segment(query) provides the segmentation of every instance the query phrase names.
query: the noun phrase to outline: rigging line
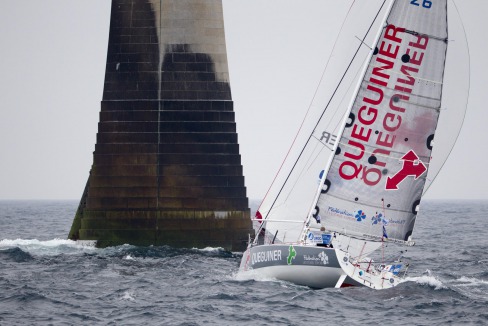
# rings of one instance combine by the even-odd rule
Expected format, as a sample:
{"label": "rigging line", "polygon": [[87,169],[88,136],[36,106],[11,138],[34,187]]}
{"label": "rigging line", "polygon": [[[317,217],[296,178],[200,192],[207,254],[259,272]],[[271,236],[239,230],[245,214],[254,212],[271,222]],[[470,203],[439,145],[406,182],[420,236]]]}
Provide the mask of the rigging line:
{"label": "rigging line", "polygon": [[[342,106],[346,98],[353,88],[361,75],[362,68],[366,63],[367,65],[367,60],[368,58],[366,57],[363,64],[360,65],[354,77],[351,81],[347,90],[340,101],[338,106]],[[337,122],[336,123],[334,128],[331,128],[331,124],[339,110],[335,110],[335,111],[328,123],[326,125],[326,130],[329,129],[336,130],[340,130],[340,126],[343,120],[343,119]],[[332,147],[331,150],[333,149]]]}
{"label": "rigging line", "polygon": [[356,36],[355,36],[358,40],[371,50],[373,50],[372,47],[371,47],[358,37]]}
{"label": "rigging line", "polygon": [[[324,143],[316,136],[312,133],[312,137],[316,139],[318,142],[315,147],[306,163],[303,168],[297,179],[299,179],[302,174],[304,170],[307,170],[311,168],[311,162],[315,162],[315,161],[324,148],[326,148],[331,151],[333,150],[333,145],[332,147],[328,146],[330,144]],[[351,81],[347,90],[344,94],[337,107],[341,107],[342,106],[352,87],[355,83],[361,71],[361,67],[368,61],[366,59],[363,64],[361,64],[355,76]],[[331,124],[339,110],[335,109],[333,114],[329,121],[325,124],[324,129],[327,130],[335,130],[339,129],[342,119],[340,121],[336,122],[335,126],[331,129]],[[322,149],[314,156],[316,157],[312,159],[313,154],[319,145],[322,145]]]}
{"label": "rigging line", "polygon": [[[363,67],[363,65],[367,63],[367,57],[364,62],[359,68],[355,76],[352,80],[347,90],[344,94],[338,106],[342,106],[344,102],[346,97],[349,93],[351,90],[351,88],[355,83],[359,77],[361,72],[361,67]],[[337,122],[333,128],[331,128],[331,122],[335,117],[338,111],[339,110],[335,110],[335,111],[328,123],[325,126],[325,130],[338,130],[342,122],[342,120]],[[313,139],[314,138],[321,144],[326,148],[331,151],[333,150],[333,146],[331,147],[327,145],[329,144],[324,144],[319,138],[312,134]],[[336,139],[337,142],[340,139]],[[310,165],[309,168],[311,167]]]}
{"label": "rigging line", "polygon": [[[312,137],[316,139],[318,142],[311,154],[310,158],[315,151],[315,150],[320,144],[322,147],[312,160],[309,158],[302,171],[297,179],[301,176],[303,170],[307,170],[312,167],[311,162],[309,165],[310,159],[313,163],[316,160],[325,147],[330,151],[333,151],[333,146],[329,148],[328,144],[324,144],[319,138],[312,133]],[[345,100],[349,93],[351,88],[357,80],[358,76],[360,76],[361,68],[365,64],[367,63],[367,57],[362,65],[361,64],[355,76],[352,80],[347,90],[344,94],[338,106],[342,106]],[[332,129],[330,130],[335,130],[339,129],[342,120],[336,123],[334,128],[330,128],[331,122],[334,118],[338,112],[336,109],[329,122],[325,126],[325,130]],[[339,142],[339,139],[335,140]]]}
{"label": "rigging line", "polygon": [[[313,96],[310,102],[309,106],[300,126],[288,151],[274,178],[266,193],[261,202],[258,208],[258,211],[269,193],[278,176],[286,161],[296,141],[301,130],[308,115],[321,84],[328,67],[329,63],[331,59],[330,55],[324,69],[323,70],[322,74]],[[346,21],[353,6],[354,6],[355,0],[354,0],[350,7],[343,22],[335,40],[331,53],[333,53]],[[270,211],[273,206],[272,204]],[[267,213],[265,219],[268,215]]]}
{"label": "rigging line", "polygon": [[[306,142],[294,164],[289,173],[276,197],[266,215],[264,219],[266,219],[274,205],[284,187],[287,182],[297,163],[303,153],[306,146],[309,142],[312,137],[313,132],[322,118],[335,95],[339,87],[344,79],[352,64],[363,44],[361,43],[357,49],[347,68],[336,87],[332,95],[319,118],[317,123],[312,130],[313,130]],[[363,42],[369,33],[380,13],[383,7],[387,0],[384,0],[382,4],[376,15],[363,38]]]}
{"label": "rigging line", "polygon": [[[452,152],[455,145],[458,139],[463,125],[465,120],[467,108],[469,101],[469,96],[470,88],[471,80],[470,82],[471,76],[470,71],[471,65],[470,60],[471,54],[470,56],[469,45],[466,30],[459,11],[455,1],[451,0],[451,4],[452,3],[457,13],[457,15],[461,24],[463,33],[465,37],[465,41],[468,54],[467,62],[468,66],[468,78],[467,97],[466,108],[462,117],[461,124],[454,141],[452,146],[447,155],[446,158],[439,168],[439,172],[442,169]],[[438,174],[434,175],[430,184],[426,185],[424,190],[421,196],[425,196],[425,195],[436,178]]]}
{"label": "rigging line", "polygon": [[[287,198],[286,196],[285,201],[288,199],[301,176],[303,175],[304,171],[308,171],[312,167],[312,163],[316,161],[321,153],[326,147],[329,151],[333,151],[333,146],[329,148],[328,144],[325,144],[318,138],[312,133],[312,137],[318,141],[316,145],[312,151],[310,155],[299,174],[296,178],[295,182],[288,193]],[[366,60],[359,68],[355,76],[350,83],[347,91],[344,95],[339,103],[338,107],[342,106],[342,104],[345,100],[346,96],[348,95],[351,88],[355,83],[361,71],[361,67],[368,62]],[[330,121],[325,125],[325,130],[331,129],[331,122],[334,118],[338,112],[337,108],[333,114]],[[335,126],[332,130],[338,130],[341,123],[341,121],[338,121]],[[316,150],[319,145],[322,145],[322,147],[314,157],[313,157]],[[312,204],[310,205],[309,212],[314,204],[314,199],[312,199]]]}

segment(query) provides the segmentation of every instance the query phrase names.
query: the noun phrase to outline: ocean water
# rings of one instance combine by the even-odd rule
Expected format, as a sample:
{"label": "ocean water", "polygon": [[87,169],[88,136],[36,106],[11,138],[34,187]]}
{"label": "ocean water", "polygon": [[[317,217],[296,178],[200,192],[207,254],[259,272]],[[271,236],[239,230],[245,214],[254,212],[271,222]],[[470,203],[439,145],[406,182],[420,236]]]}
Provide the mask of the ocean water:
{"label": "ocean water", "polygon": [[423,203],[414,234],[416,244],[405,255],[411,262],[407,280],[393,289],[380,291],[363,288],[330,289],[314,290],[280,281],[244,278],[237,273],[241,254],[224,251],[218,248],[194,249],[176,249],[168,247],[135,247],[130,245],[101,249],[66,240],[77,205],[77,201],[0,201],[0,325],[271,325],[488,325],[488,202],[472,201],[431,201]]}

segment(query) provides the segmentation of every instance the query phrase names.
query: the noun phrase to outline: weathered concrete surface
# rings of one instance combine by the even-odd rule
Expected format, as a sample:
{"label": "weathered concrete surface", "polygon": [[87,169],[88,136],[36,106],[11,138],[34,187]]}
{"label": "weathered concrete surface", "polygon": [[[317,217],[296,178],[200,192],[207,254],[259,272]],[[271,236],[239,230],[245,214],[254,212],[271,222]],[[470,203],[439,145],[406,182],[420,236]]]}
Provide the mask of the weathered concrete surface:
{"label": "weathered concrete surface", "polygon": [[243,250],[249,234],[252,230],[237,137],[228,73],[221,0],[113,0],[111,18],[104,91],[92,169],[69,235],[69,239],[97,240],[100,247],[127,243],[137,245],[170,245],[180,247],[223,247],[229,250]]}

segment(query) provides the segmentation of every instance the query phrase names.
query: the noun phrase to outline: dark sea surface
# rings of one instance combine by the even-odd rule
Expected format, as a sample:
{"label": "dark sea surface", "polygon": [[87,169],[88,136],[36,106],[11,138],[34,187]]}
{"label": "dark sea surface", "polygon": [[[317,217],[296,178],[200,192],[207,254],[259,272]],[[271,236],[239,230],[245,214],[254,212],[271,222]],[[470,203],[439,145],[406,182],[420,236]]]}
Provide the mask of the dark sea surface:
{"label": "dark sea surface", "polygon": [[416,246],[409,248],[406,257],[411,261],[407,281],[390,290],[377,291],[366,288],[354,288],[314,290],[280,281],[248,279],[237,274],[241,253],[226,252],[217,248],[195,249],[176,249],[168,247],[136,247],[127,245],[103,249],[98,249],[66,239],[77,205],[77,201],[0,201],[0,325],[266,325],[488,325],[488,202],[472,201],[427,201],[423,203],[414,234]]}

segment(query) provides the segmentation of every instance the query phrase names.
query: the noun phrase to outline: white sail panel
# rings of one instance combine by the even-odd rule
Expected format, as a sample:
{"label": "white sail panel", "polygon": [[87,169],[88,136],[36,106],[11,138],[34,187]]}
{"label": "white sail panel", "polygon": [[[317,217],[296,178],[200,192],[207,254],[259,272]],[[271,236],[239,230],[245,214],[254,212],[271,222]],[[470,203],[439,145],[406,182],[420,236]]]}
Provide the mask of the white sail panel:
{"label": "white sail panel", "polygon": [[391,239],[407,240],[412,233],[418,206],[424,187],[432,149],[432,143],[439,116],[442,93],[442,85],[447,46],[447,0],[422,1],[400,0],[393,5],[352,107],[350,117],[339,142],[336,153],[324,182],[325,186],[317,201],[317,210],[328,229],[343,232],[351,232],[379,237],[384,235]]}

